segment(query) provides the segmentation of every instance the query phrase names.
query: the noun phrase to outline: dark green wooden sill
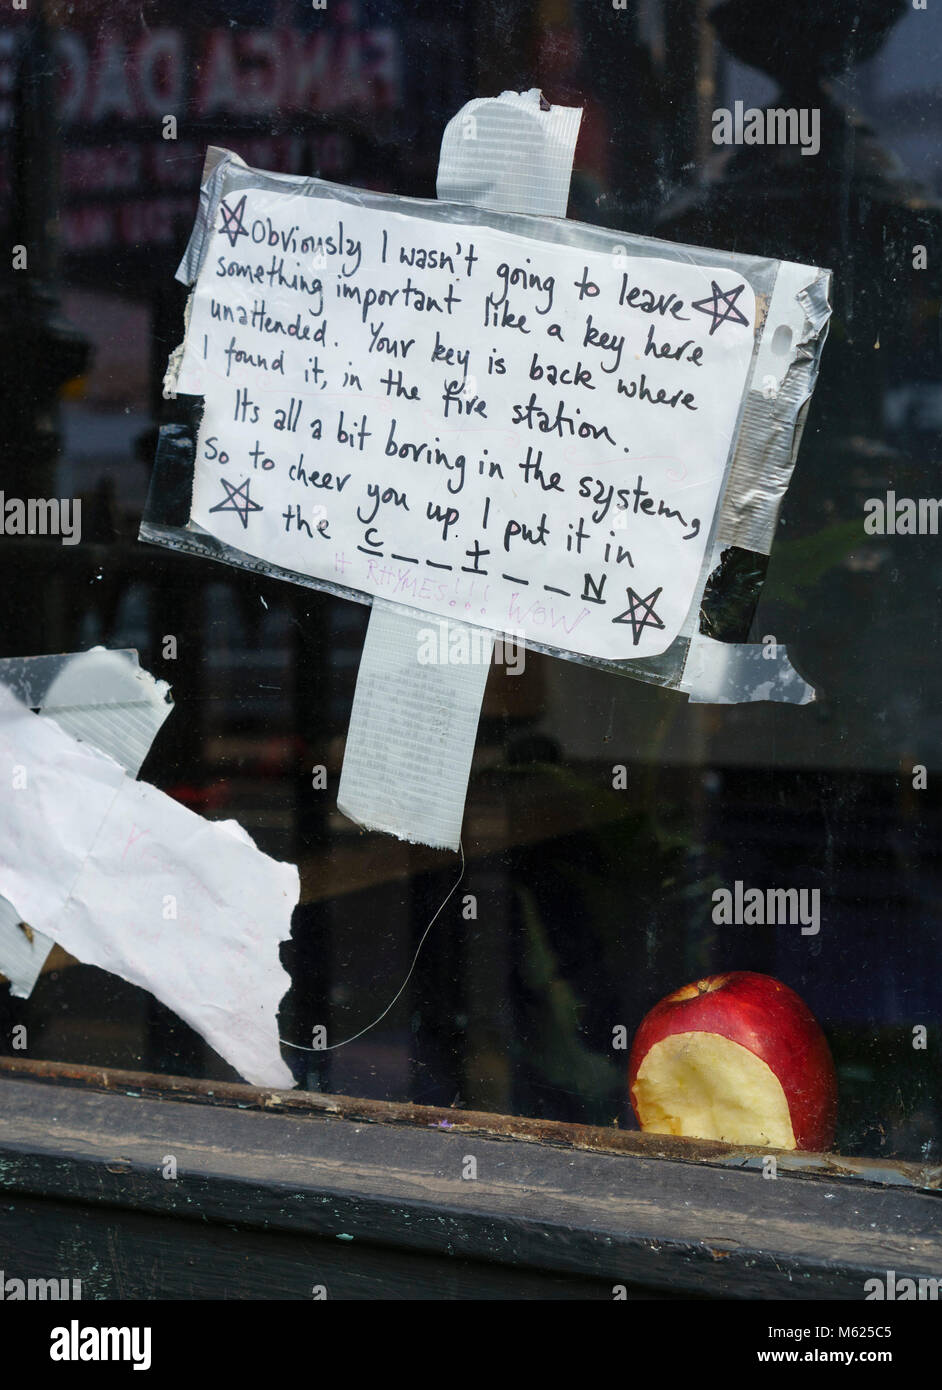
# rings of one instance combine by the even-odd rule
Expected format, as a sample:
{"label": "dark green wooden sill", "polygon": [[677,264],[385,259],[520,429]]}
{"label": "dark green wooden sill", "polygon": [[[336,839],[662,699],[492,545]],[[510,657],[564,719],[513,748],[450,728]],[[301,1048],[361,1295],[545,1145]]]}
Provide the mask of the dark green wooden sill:
{"label": "dark green wooden sill", "polygon": [[[8,1277],[81,1278],[84,1298],[311,1298],[320,1286],[329,1298],[613,1298],[621,1285],[629,1298],[862,1299],[868,1277],[938,1277],[942,1263],[940,1170],[806,1155],[777,1155],[777,1179],[763,1177],[761,1152],[547,1122],[62,1065],[0,1058],[0,1266]],[[177,1179],[162,1176],[172,1156]],[[462,1177],[475,1159],[477,1178]]]}

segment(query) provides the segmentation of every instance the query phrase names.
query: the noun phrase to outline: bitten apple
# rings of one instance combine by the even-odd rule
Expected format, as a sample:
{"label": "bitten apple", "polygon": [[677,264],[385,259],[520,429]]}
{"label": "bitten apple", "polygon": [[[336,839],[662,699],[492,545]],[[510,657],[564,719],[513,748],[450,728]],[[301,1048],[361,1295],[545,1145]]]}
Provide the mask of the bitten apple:
{"label": "bitten apple", "polygon": [[734,972],[701,979],[667,996],[647,1014],[635,1035],[629,1061],[629,1084],[633,1109],[642,1130],[773,1148],[823,1151],[833,1143],[837,1109],[837,1086],[834,1065],[824,1034],[808,1007],[794,991],[772,977],[752,972]]}

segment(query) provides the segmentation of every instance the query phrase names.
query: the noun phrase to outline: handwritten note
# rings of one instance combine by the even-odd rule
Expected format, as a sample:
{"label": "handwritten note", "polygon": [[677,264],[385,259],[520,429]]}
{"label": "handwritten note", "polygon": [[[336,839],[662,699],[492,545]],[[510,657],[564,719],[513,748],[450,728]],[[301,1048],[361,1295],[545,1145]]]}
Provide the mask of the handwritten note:
{"label": "handwritten note", "polygon": [[196,288],[177,390],[205,397],[190,517],[219,540],[279,566],[436,615],[531,639],[572,653],[616,659],[655,656],[672,643],[694,598],[754,347],[755,299],[751,284],[729,269],[562,246],[477,225],[447,224],[404,212],[257,188],[224,197]]}

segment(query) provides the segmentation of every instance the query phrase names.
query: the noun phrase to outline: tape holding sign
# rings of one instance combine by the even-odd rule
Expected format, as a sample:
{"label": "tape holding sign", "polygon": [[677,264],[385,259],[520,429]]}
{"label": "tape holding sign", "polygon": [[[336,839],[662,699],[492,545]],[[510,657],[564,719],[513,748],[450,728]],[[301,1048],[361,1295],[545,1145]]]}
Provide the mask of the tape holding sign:
{"label": "tape holding sign", "polygon": [[436,188],[440,201],[466,203],[489,210],[561,218],[566,215],[576,142],[582,118],[582,109],[549,104],[537,88],[524,93],[506,91],[497,98],[472,99],[450,120],[443,135]]}
{"label": "tape holding sign", "polygon": [[[417,664],[416,656],[429,620],[413,618],[381,600],[374,600],[359,670],[338,795],[338,809],[360,825],[435,847],[459,850],[469,774],[494,640],[488,636],[478,664]],[[536,89],[524,94],[504,92],[499,99],[470,101],[449,123],[443,136],[437,184],[438,197],[485,208],[565,217],[581,110],[545,104]],[[448,642],[464,640],[470,652],[474,638],[486,635],[448,618]]]}
{"label": "tape holding sign", "polygon": [[[212,151],[200,218],[180,274],[195,281],[183,349],[170,371],[170,389],[203,400],[185,519],[168,511],[159,463],[141,536],[357,599],[511,635],[530,647],[696,694],[703,649],[687,670],[707,587],[732,547],[766,554],[790,473],[828,322],[828,271],[631,236],[564,220],[381,195],[251,170],[230,153]],[[486,103],[471,103],[450,125],[443,144],[442,187],[508,197],[500,140],[470,145],[471,173],[459,168],[461,121],[500,133],[511,107],[488,127]],[[807,699],[808,686],[791,678],[754,684],[764,698]],[[534,131],[545,114],[533,92],[513,100]],[[560,125],[556,120],[546,167],[559,179]],[[718,699],[754,698],[728,682]],[[781,648],[781,674],[792,672]]]}

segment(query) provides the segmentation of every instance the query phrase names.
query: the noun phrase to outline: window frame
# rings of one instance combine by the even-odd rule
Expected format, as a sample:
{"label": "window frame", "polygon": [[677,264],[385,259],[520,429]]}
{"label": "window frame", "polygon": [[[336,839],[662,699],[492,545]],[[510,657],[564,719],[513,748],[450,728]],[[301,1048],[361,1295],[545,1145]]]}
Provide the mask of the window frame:
{"label": "window frame", "polygon": [[[942,1166],[776,1152],[774,1183],[764,1175],[770,1151],[532,1119],[5,1057],[0,1062],[7,1123],[0,1141],[0,1185],[7,1208],[8,1267],[22,1277],[56,1270],[86,1281],[87,1296],[158,1297],[308,1298],[322,1284],[328,1297],[863,1299],[868,1278],[929,1277],[938,1261],[942,1223]],[[64,1236],[79,1222],[85,1268],[61,1269]],[[213,1258],[194,1270],[209,1227]],[[477,1159],[477,1180],[461,1178],[468,1155]],[[164,1178],[162,1167],[172,1153],[178,1178]]]}

